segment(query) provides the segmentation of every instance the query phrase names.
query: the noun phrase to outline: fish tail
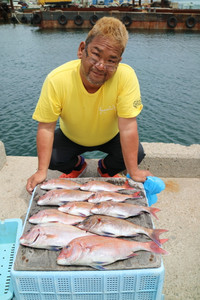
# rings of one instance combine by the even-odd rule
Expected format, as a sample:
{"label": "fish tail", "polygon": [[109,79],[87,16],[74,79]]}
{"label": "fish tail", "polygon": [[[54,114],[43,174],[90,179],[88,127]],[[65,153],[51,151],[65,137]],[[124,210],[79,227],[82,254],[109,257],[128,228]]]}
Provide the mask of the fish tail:
{"label": "fish tail", "polygon": [[149,235],[150,238],[159,246],[161,246],[161,243],[159,238],[160,234],[161,234],[168,231],[169,230],[161,229],[153,229]]}
{"label": "fish tail", "polygon": [[152,214],[157,220],[158,218],[156,214],[156,213],[160,211],[160,209],[152,207],[149,207],[149,211],[151,215]]}
{"label": "fish tail", "polygon": [[[152,242],[148,242],[144,243],[146,244],[146,250],[157,254],[168,255],[169,253],[165,250],[157,245],[155,242],[151,241]],[[162,239],[161,242],[162,243],[163,243]]]}
{"label": "fish tail", "polygon": [[160,239],[160,243],[163,244],[169,240],[167,239]]}
{"label": "fish tail", "polygon": [[135,189],[135,188],[131,186],[130,185],[128,180],[127,179],[122,187],[126,189],[136,190]]}

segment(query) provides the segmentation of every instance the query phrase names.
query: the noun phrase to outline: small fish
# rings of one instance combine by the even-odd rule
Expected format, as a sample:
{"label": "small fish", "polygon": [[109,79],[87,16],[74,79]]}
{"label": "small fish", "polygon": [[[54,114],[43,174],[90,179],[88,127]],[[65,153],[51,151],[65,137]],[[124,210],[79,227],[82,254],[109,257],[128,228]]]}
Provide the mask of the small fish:
{"label": "small fish", "polygon": [[91,196],[89,197],[88,202],[97,203],[106,201],[111,200],[115,201],[116,202],[121,202],[125,201],[125,200],[130,198],[131,199],[137,199],[142,198],[140,194],[141,194],[140,191],[138,191],[132,194],[121,194],[116,192],[100,191],[102,192],[97,192]]}
{"label": "small fish", "polygon": [[68,203],[59,207],[58,210],[62,211],[62,212],[78,216],[86,217],[92,214],[90,210],[94,205],[93,203],[83,202],[68,202]]}
{"label": "small fish", "polygon": [[[167,251],[159,247],[152,241],[148,242],[142,242],[130,241],[116,238],[105,237],[94,235],[90,237],[83,237],[77,238],[73,240],[65,247],[61,251],[57,259],[57,264],[62,265],[79,265],[90,266],[96,269],[104,270],[103,266],[116,262],[114,261],[123,260],[135,256],[135,252],[142,250],[147,251],[158,254],[167,255]],[[163,243],[167,241],[167,239],[164,239],[160,242]]]}
{"label": "small fish", "polygon": [[54,179],[51,179],[41,184],[40,188],[43,189],[48,190],[61,188],[68,189],[79,189],[81,186],[81,184],[68,179],[58,178]]}
{"label": "small fish", "polygon": [[122,185],[117,185],[107,182],[103,181],[99,181],[95,180],[94,181],[90,181],[82,185],[80,188],[82,190],[95,191],[93,192],[100,191],[111,191],[113,192],[121,190],[135,190],[135,188],[131,187],[129,184],[128,180]]}
{"label": "small fish", "polygon": [[37,202],[38,205],[53,205],[60,206],[67,203],[67,202],[76,201],[84,201],[94,194],[93,192],[88,192],[77,190],[58,189],[54,189],[47,192],[47,193],[40,197],[38,201]]}
{"label": "small fish", "polygon": [[97,215],[93,215],[88,217],[80,223],[76,225],[79,228],[90,232],[96,234],[105,236],[116,237],[124,236],[128,237],[137,236],[138,234],[142,234],[146,235],[151,239],[159,246],[161,245],[159,239],[159,235],[164,232],[166,232],[169,230],[159,229],[152,229],[140,226],[126,220],[113,217],[109,216]]}
{"label": "small fish", "polygon": [[91,209],[91,213],[93,214],[97,214],[111,216],[121,218],[127,218],[129,217],[138,215],[142,213],[142,212],[146,212],[153,215],[157,220],[158,218],[155,213],[160,211],[160,209],[151,207],[142,206],[129,203],[120,203],[112,201],[106,201],[104,202],[98,203],[94,205]]}
{"label": "small fish", "polygon": [[88,235],[92,235],[92,234],[78,228],[74,226],[60,223],[45,223],[43,224],[35,225],[28,231],[21,236],[20,240],[20,244],[26,246],[36,248],[52,250],[58,250],[63,247],[67,245],[72,239],[79,237]]}
{"label": "small fish", "polygon": [[46,209],[40,211],[29,218],[29,222],[33,224],[37,224],[53,222],[59,222],[65,224],[74,225],[84,220],[84,218],[83,217],[73,216],[69,214],[62,212],[56,209]]}

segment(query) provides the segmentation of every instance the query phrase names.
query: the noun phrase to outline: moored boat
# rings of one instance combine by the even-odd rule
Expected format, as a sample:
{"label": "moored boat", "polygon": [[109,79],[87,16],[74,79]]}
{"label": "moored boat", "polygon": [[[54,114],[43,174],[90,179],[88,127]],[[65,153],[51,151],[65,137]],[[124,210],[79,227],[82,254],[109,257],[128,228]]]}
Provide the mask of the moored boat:
{"label": "moored boat", "polygon": [[200,9],[180,9],[177,5],[176,9],[168,0],[162,0],[161,2],[143,3],[140,0],[137,6],[134,1],[131,3],[127,2],[117,3],[112,0],[92,0],[97,2],[82,4],[78,4],[69,0],[48,0],[38,0],[40,5],[40,9],[32,10],[31,12],[26,9],[16,13],[16,17],[20,23],[30,23],[43,29],[52,29],[56,28],[73,29],[78,28],[89,29],[95,24],[98,19],[104,16],[112,16],[118,18],[125,24],[128,29],[163,30],[168,30],[181,31],[185,30],[196,31],[200,31]]}
{"label": "moored boat", "polygon": [[42,10],[38,11],[33,14],[33,23],[41,28],[91,28],[96,22],[100,18],[104,16],[112,16],[118,18],[125,24],[127,28],[132,29],[164,30],[168,30],[169,29],[178,31],[183,30],[189,30],[200,31],[200,10],[174,9],[150,8],[152,9],[137,9],[130,7],[126,8],[110,7],[99,8],[95,7],[85,8],[72,8],[58,10]]}

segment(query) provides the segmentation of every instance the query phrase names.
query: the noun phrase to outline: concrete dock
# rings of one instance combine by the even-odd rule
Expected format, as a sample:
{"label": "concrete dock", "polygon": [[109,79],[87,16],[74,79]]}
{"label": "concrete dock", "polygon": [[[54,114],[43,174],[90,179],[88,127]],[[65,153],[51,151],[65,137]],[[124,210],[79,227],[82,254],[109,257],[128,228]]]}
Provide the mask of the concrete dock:
{"label": "concrete dock", "polygon": [[[163,257],[165,272],[165,279],[163,291],[166,300],[200,300],[200,257],[199,253],[200,245],[200,177],[200,145],[193,145],[189,147],[185,147],[180,145],[158,143],[154,144],[143,143],[146,152],[146,156],[140,168],[149,168],[154,175],[161,178],[165,183],[166,189],[158,195],[158,202],[153,206],[162,210],[158,213],[159,220],[154,221],[155,227],[170,230],[161,237],[170,239],[163,247],[171,254]],[[37,157],[22,157],[6,156],[5,150],[3,145],[0,141],[0,201],[1,205],[0,216],[0,220],[12,218],[20,218],[24,219],[31,196],[27,193],[25,189],[27,178],[31,176],[37,168]],[[88,168],[85,177],[97,177],[96,166],[97,168],[97,159],[87,160]],[[57,177],[60,173],[56,171],[49,171],[48,178]]]}

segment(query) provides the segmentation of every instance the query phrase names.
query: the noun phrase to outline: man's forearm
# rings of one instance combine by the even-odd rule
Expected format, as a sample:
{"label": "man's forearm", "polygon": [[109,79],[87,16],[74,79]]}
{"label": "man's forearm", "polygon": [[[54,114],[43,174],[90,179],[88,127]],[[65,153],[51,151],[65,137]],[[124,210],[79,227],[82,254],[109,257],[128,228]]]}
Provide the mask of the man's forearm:
{"label": "man's forearm", "polygon": [[37,143],[38,163],[38,170],[42,171],[47,173],[51,157],[53,143],[54,137],[54,132],[56,124],[57,123],[47,123],[49,124],[43,123],[39,123],[38,127],[37,138]]}
{"label": "man's forearm", "polygon": [[127,171],[133,180],[141,182],[143,182],[146,180],[147,176],[154,176],[147,170],[140,170],[138,167],[138,154],[139,140],[137,128],[137,123],[136,118],[126,119],[123,118],[119,118],[119,125],[121,144],[123,155],[123,156]]}
{"label": "man's forearm", "polygon": [[132,177],[134,174],[138,169],[138,154],[139,140],[137,132],[127,132],[124,134],[122,134],[121,139],[122,150],[125,164],[126,166],[127,171]]}
{"label": "man's forearm", "polygon": [[132,176],[134,172],[138,170],[138,154],[139,140],[137,126],[137,122],[136,118],[127,119],[121,118],[119,118],[119,123],[120,137],[123,156],[127,171]]}

